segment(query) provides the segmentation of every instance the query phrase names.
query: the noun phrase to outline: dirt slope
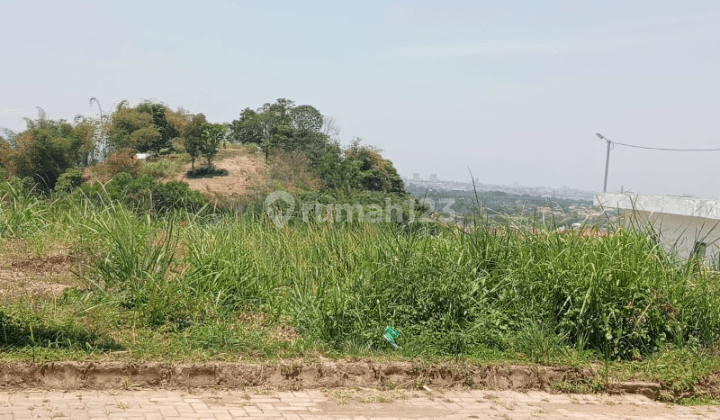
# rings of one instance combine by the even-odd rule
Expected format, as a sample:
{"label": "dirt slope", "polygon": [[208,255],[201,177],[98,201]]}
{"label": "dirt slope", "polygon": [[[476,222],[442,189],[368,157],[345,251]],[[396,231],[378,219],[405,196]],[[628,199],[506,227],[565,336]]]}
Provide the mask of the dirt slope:
{"label": "dirt slope", "polygon": [[213,163],[217,168],[227,170],[230,174],[227,176],[208,178],[190,179],[185,177],[185,172],[191,168],[190,164],[186,165],[182,173],[177,176],[176,180],[185,182],[189,184],[190,188],[212,196],[226,196],[231,198],[245,195],[253,184],[259,183],[264,177],[265,169],[265,165],[261,156],[248,155],[238,151],[230,156],[223,158],[222,155]]}

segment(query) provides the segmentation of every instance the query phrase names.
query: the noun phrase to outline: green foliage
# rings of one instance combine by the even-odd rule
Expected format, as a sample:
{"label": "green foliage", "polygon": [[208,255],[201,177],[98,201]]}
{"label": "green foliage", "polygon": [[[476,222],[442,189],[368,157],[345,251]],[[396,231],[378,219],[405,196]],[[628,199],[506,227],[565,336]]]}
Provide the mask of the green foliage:
{"label": "green foliage", "polygon": [[175,159],[166,158],[168,159],[160,159],[152,161],[145,161],[140,167],[139,171],[141,175],[148,175],[157,180],[162,180],[169,179],[182,172],[184,166],[182,161]]}
{"label": "green foliage", "polygon": [[59,177],[54,189],[55,192],[61,194],[66,194],[79,187],[85,182],[83,176],[82,170],[75,168],[71,168],[64,173]]}
{"label": "green foliage", "polygon": [[263,118],[261,114],[249,108],[245,108],[240,114],[240,118],[231,122],[231,138],[234,142],[248,144],[255,144],[259,146],[263,145],[264,139],[266,135]]}
{"label": "green foliage", "polygon": [[308,105],[296,106],[291,100],[279,99],[274,103],[268,103],[256,111],[247,108],[241,112],[240,118],[232,122],[230,137],[238,142],[258,144],[262,149],[267,163],[271,150],[280,150],[288,154],[302,154],[307,158],[310,167],[320,179],[324,189],[338,193],[353,191],[377,191],[395,193],[404,193],[403,183],[392,163],[382,158],[379,150],[368,146],[361,146],[358,138],[344,151],[338,143],[321,131],[323,124],[323,116],[317,109]]}
{"label": "green foliage", "polygon": [[[427,229],[407,230],[392,223],[294,223],[279,229],[263,216],[247,212],[241,217],[196,217],[180,208],[161,217],[148,217],[159,213],[149,206],[150,196],[137,190],[154,191],[153,180],[139,181],[144,187],[133,189],[134,178],[122,174],[113,183],[112,192],[86,184],[71,194],[48,199],[33,193],[33,183],[14,178],[0,185],[0,245],[34,243],[33,249],[55,248],[60,242],[86,263],[79,271],[89,288],[66,292],[62,298],[34,296],[22,304],[8,299],[4,311],[10,320],[2,319],[8,333],[5,357],[28,358],[28,345],[46,353],[51,361],[71,355],[80,359],[107,358],[107,343],[115,342],[144,360],[226,360],[241,357],[351,356],[374,357],[393,352],[393,358],[495,362],[588,366],[604,360],[603,369],[618,380],[647,378],[675,390],[690,389],[720,367],[716,351],[720,333],[720,290],[718,274],[674,259],[644,230],[624,229],[602,238],[533,229],[487,228],[483,222],[469,232],[431,223]],[[363,192],[349,199],[315,194],[301,198],[308,201],[382,203],[383,192]],[[381,337],[387,324],[400,333],[395,351]],[[35,339],[22,338],[20,325],[33,326]],[[141,200],[126,199],[134,194],[143,195]],[[275,339],[284,330],[292,334]]]}
{"label": "green foliage", "polygon": [[4,167],[8,164],[11,151],[10,145],[7,140],[0,136],[0,168]]}
{"label": "green foliage", "polygon": [[6,171],[5,166],[6,166],[10,156],[11,150],[9,143],[0,135],[0,182],[4,181],[6,177]]}
{"label": "green foliage", "polygon": [[[665,255],[660,247],[642,232],[621,231],[608,238],[585,238],[580,235],[538,235],[528,231],[498,233],[481,227],[469,234],[442,228],[429,235],[424,233],[400,234],[393,223],[363,223],[301,224],[281,230],[250,220],[238,224],[227,219],[219,224],[193,228],[186,232],[188,270],[173,282],[173,298],[184,295],[180,302],[159,304],[153,308],[173,308],[149,317],[153,323],[179,313],[186,322],[196,322],[210,312],[224,318],[239,310],[259,310],[293,319],[296,329],[337,349],[366,348],[378,350],[386,347],[380,336],[386,324],[400,331],[402,351],[408,354],[439,355],[472,355],[489,349],[529,351],[529,358],[548,362],[565,348],[594,351],[601,358],[633,359],[660,352],[669,344],[681,346],[690,341],[711,347],[720,337],[720,316],[717,279],[710,273],[689,274]],[[126,238],[117,243],[149,243],[154,234],[144,233],[136,240]],[[165,272],[162,263],[159,268],[144,267],[142,272]],[[127,287],[138,287],[123,280]]]}
{"label": "green foliage", "polygon": [[177,127],[172,126],[168,121],[167,114],[168,110],[166,106],[156,103],[145,102],[137,106],[137,111],[148,113],[152,116],[153,125],[159,134],[159,138],[153,143],[148,144],[146,150],[137,150],[141,152],[146,151],[154,151],[158,152],[163,149],[170,148],[172,139],[179,136],[180,133]]}
{"label": "green foliage", "polygon": [[199,148],[200,155],[205,157],[207,160],[207,168],[213,168],[212,161],[217,152],[219,144],[224,138],[228,128],[223,124],[214,124],[206,123],[200,126],[201,132]]}
{"label": "green foliage", "polygon": [[293,101],[285,99],[278,99],[274,104],[267,103],[256,111],[247,108],[241,112],[240,118],[231,122],[231,138],[238,142],[258,144],[262,149],[267,160],[272,149],[279,148],[288,153],[305,153],[310,160],[312,166],[318,164],[329,144],[328,138],[320,131],[323,121],[322,114],[316,109],[309,105],[296,106]]}
{"label": "green foliage", "polygon": [[193,171],[195,160],[200,157],[205,157],[207,161],[206,167],[212,169],[212,160],[217,153],[220,142],[224,140],[226,134],[228,129],[224,124],[212,124],[207,122],[206,117],[202,114],[196,114],[192,119],[188,127],[185,139],[185,150],[191,157]]}
{"label": "green foliage", "polygon": [[165,183],[159,182],[147,175],[136,178],[127,173],[119,173],[103,187],[97,184],[89,185],[83,185],[80,192],[81,195],[93,198],[98,204],[109,200],[122,203],[137,214],[147,214],[153,216],[167,216],[178,212],[197,213],[202,213],[208,208],[208,200],[196,191],[191,191],[186,183],[172,181]]}
{"label": "green foliage", "polygon": [[0,238],[9,237],[19,237],[32,234],[43,228],[47,221],[48,209],[37,196],[37,186],[31,178],[22,178],[12,177],[7,180],[0,182]]}
{"label": "green foliage", "polygon": [[0,312],[0,329],[3,333],[0,337],[0,349],[6,351],[31,347],[41,347],[80,350],[118,351],[120,347],[108,337],[101,337],[89,331],[83,326],[77,325],[71,320],[62,323],[52,320],[47,323],[43,323],[34,316],[30,315],[33,311],[28,311],[24,316],[10,317],[4,312]]}
{"label": "green foliage", "polygon": [[357,185],[356,188],[372,191],[381,191],[395,193],[404,193],[404,188],[403,183],[396,170],[390,161],[382,158],[379,150],[369,146],[360,146],[360,139],[356,139],[345,152],[345,158],[346,162],[350,167],[350,180]]}
{"label": "green foliage", "polygon": [[191,179],[204,178],[209,178],[219,176],[228,176],[229,174],[226,169],[218,169],[213,167],[209,167],[205,165],[201,166],[201,167],[187,171],[185,175],[186,177]]}
{"label": "green foliage", "polygon": [[47,118],[41,109],[38,120],[26,119],[27,129],[16,136],[17,146],[9,156],[8,160],[13,174],[19,177],[32,177],[37,185],[46,191],[54,188],[59,176],[71,167],[82,167],[88,165],[94,145],[93,137],[94,125],[86,120],[81,120],[74,125],[62,120],[51,120]]}
{"label": "green foliage", "polygon": [[150,152],[157,153],[172,148],[172,140],[180,136],[181,132],[185,130],[187,123],[188,115],[182,111],[175,112],[162,104],[150,102],[144,102],[133,108],[127,107],[127,101],[122,101],[111,116],[109,129],[110,145],[111,150],[131,149],[138,152]]}
{"label": "green foliage", "polygon": [[[339,225],[350,223],[358,224],[363,222],[389,224],[408,228],[421,218],[425,208],[418,203],[416,199],[408,195],[387,193],[374,191],[353,191],[339,196],[329,192],[309,191],[296,193],[293,212],[288,222],[292,225],[327,223]],[[281,200],[275,203],[277,210],[285,212],[290,206]],[[263,207],[256,209],[262,212],[267,210]]]}
{"label": "green foliage", "polygon": [[404,194],[404,184],[392,163],[381,156],[380,151],[374,147],[360,144],[360,139],[355,139],[348,148],[342,150],[342,156],[332,153],[327,153],[318,168],[323,185],[328,189],[337,192],[354,190],[359,191],[374,191],[391,193]]}
{"label": "green foliage", "polygon": [[[500,234],[481,228],[469,234],[439,230],[433,235],[416,234],[399,235],[392,224],[300,224],[289,230],[266,229],[256,223],[228,223],[191,230],[188,276],[177,280],[177,287],[201,294],[194,299],[214,303],[209,307],[182,310],[229,314],[241,308],[263,308],[293,318],[298,329],[338,349],[368,346],[374,349],[385,348],[379,333],[389,324],[401,332],[402,347],[409,353],[448,355],[473,354],[485,348],[531,350],[533,359],[549,361],[561,346],[594,350],[601,357],[629,359],[659,352],[669,343],[681,345],[691,339],[709,346],[720,338],[716,281],[709,275],[689,277],[641,232],[619,232],[615,236],[599,239],[570,235],[539,236],[526,232]],[[200,312],[187,317],[198,319]]]}
{"label": "green foliage", "polygon": [[104,162],[98,165],[94,168],[98,173],[99,179],[103,182],[107,182],[115,176],[121,173],[127,173],[136,178],[140,174],[141,166],[140,162],[134,158],[134,152],[130,149],[120,149],[108,155]]}
{"label": "green foliage", "polygon": [[158,130],[154,127],[143,127],[132,132],[129,137],[130,141],[130,145],[132,145],[137,152],[147,152],[152,151],[159,152],[160,148],[161,136]]}
{"label": "green foliage", "polygon": [[193,170],[196,159],[201,156],[201,145],[203,133],[202,126],[208,123],[204,114],[198,114],[193,116],[186,130],[184,144],[186,152],[190,155],[191,159],[192,168]]}
{"label": "green foliage", "polygon": [[133,133],[139,130],[153,129],[151,114],[140,112],[133,108],[127,108],[124,100],[112,115],[110,121],[109,138],[111,150],[131,149],[136,151],[136,144],[137,138],[132,138]]}

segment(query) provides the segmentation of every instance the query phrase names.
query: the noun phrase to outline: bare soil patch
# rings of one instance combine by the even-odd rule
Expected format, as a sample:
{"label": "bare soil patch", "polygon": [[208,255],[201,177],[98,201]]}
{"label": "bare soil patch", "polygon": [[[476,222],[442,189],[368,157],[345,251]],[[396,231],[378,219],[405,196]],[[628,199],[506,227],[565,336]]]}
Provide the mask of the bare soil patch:
{"label": "bare soil patch", "polygon": [[176,180],[185,182],[189,185],[191,189],[207,194],[213,197],[225,196],[231,198],[236,198],[247,194],[251,186],[260,182],[264,177],[265,169],[265,165],[262,157],[244,154],[237,154],[215,162],[215,167],[227,170],[230,175],[208,178],[189,179],[185,177],[185,172],[191,169],[191,164],[186,165],[183,172],[177,176]]}
{"label": "bare soil patch", "polygon": [[8,267],[0,267],[0,295],[9,296],[46,294],[56,295],[71,286],[73,275],[70,270],[77,264],[71,255],[60,255],[32,257],[10,262]]}
{"label": "bare soil patch", "polygon": [[22,272],[31,272],[44,274],[47,273],[59,273],[67,271],[70,269],[74,261],[70,255],[55,255],[51,256],[33,257],[11,263],[11,267]]}

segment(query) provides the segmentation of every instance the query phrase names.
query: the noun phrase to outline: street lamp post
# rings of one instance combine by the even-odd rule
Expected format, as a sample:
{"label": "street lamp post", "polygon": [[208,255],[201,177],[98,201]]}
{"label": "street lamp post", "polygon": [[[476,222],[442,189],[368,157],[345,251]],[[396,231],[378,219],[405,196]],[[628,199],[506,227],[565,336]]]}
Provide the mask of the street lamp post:
{"label": "street lamp post", "polygon": [[606,162],[605,169],[604,182],[603,193],[607,192],[607,183],[608,175],[609,161],[611,146],[611,141],[603,136],[603,135],[599,133],[595,133],[597,137],[603,140],[606,140],[607,144]]}

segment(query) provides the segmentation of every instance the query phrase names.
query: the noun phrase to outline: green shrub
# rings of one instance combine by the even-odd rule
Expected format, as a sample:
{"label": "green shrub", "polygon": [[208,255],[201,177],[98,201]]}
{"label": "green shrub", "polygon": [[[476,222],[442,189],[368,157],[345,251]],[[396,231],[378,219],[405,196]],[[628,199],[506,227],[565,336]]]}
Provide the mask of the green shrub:
{"label": "green shrub", "polygon": [[188,179],[209,178],[219,176],[228,176],[229,172],[225,169],[221,169],[207,166],[208,165],[204,165],[199,168],[188,170],[185,175]]}
{"label": "green shrub", "polygon": [[82,170],[77,168],[71,168],[65,172],[59,177],[54,190],[57,193],[62,194],[66,194],[79,187],[85,182],[83,176]]}
{"label": "green shrub", "polygon": [[165,183],[159,182],[146,175],[136,178],[127,173],[119,173],[103,187],[101,184],[84,185],[80,194],[90,198],[100,205],[108,200],[122,203],[137,214],[148,214],[152,216],[160,217],[180,212],[192,214],[203,214],[210,211],[209,202],[203,195],[196,191],[190,190],[188,185],[182,182],[172,181]]}
{"label": "green shrub", "polygon": [[148,175],[153,178],[159,180],[167,179],[171,178],[182,170],[182,164],[176,161],[167,159],[163,159],[155,161],[148,161],[143,164],[140,169],[140,175]]}

